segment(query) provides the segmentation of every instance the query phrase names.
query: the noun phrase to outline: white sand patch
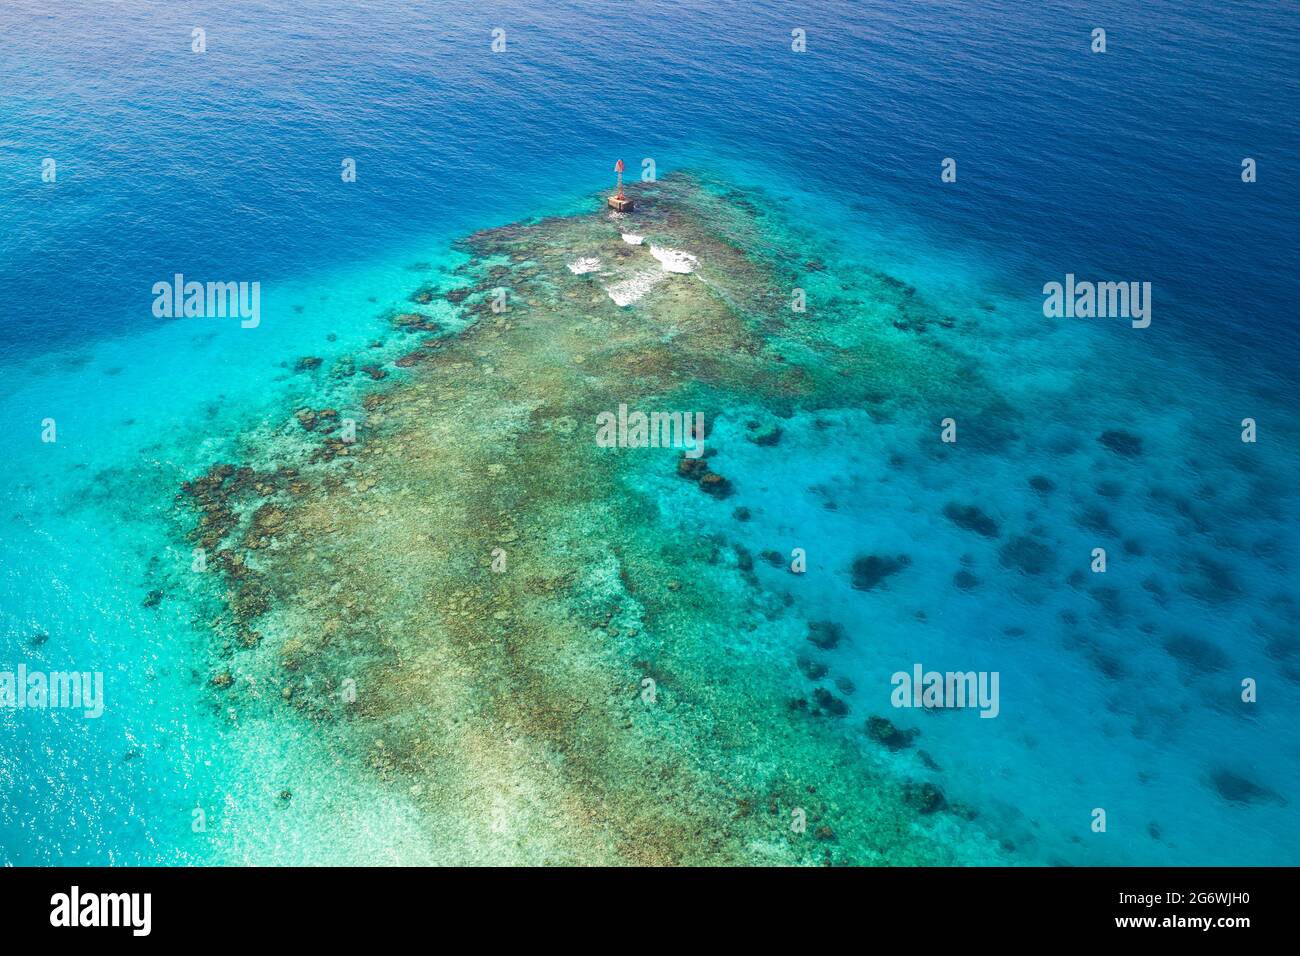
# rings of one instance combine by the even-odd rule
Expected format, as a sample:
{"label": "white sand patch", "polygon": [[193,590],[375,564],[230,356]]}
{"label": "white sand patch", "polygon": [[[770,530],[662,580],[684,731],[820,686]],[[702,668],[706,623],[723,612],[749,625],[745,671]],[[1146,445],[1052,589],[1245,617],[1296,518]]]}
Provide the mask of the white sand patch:
{"label": "white sand patch", "polygon": [[583,257],[567,264],[568,269],[576,275],[580,275],[598,271],[602,265],[598,257]]}
{"label": "white sand patch", "polygon": [[664,270],[670,272],[684,274],[692,273],[698,263],[698,258],[689,253],[665,247],[650,245],[651,254],[662,264]]}
{"label": "white sand patch", "polygon": [[606,292],[615,303],[620,306],[627,306],[642,298],[651,288],[667,277],[664,271],[647,270],[635,274],[629,278],[606,287]]}
{"label": "white sand patch", "polygon": [[623,233],[622,238],[626,243],[634,245],[641,245],[644,240],[644,236],[630,233]]}

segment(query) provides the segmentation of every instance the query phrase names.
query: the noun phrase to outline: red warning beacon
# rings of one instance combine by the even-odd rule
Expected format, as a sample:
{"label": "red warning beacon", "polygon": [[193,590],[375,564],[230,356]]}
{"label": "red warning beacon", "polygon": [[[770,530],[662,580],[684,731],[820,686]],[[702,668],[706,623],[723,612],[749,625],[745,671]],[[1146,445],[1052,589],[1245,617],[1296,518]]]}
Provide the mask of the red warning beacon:
{"label": "red warning beacon", "polygon": [[625,167],[623,162],[620,158],[616,163],[614,168],[617,175],[617,193],[607,199],[608,205],[616,211],[621,212],[628,212],[632,210],[634,203],[632,199],[624,195],[622,183],[622,176]]}

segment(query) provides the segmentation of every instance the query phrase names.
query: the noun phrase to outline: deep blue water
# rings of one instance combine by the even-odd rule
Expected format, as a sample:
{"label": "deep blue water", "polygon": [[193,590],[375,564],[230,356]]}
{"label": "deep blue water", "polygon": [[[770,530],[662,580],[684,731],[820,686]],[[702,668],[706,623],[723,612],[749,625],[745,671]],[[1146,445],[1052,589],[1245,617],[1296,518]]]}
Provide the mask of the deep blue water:
{"label": "deep blue water", "polygon": [[[980,295],[1027,301],[1064,274],[1151,282],[1156,292],[1152,328],[1117,340],[1095,370],[1094,392],[1121,378],[1132,348],[1174,369],[1208,368],[1216,378],[1199,397],[1184,379],[1153,380],[1141,406],[1118,394],[1109,411],[1149,422],[1180,403],[1186,428],[1273,411],[1273,435],[1297,395],[1296,269],[1300,15],[1287,3],[747,2],[496,3],[260,2],[8,2],[0,10],[0,399],[12,484],[6,499],[5,595],[0,644],[8,656],[36,629],[62,630],[125,660],[140,649],[162,671],[184,671],[186,622],[115,621],[114,595],[131,607],[166,534],[130,524],[132,538],[113,531],[115,469],[139,468],[138,441],[112,432],[154,402],[149,464],[161,495],[226,441],[246,410],[272,398],[277,364],[322,327],[364,340],[386,282],[444,238],[554,209],[609,183],[612,160],[653,158],[659,171],[698,167],[806,204],[807,224],[852,251],[886,254],[909,279],[956,297],[978,276]],[[23,730],[56,752],[73,745],[118,774],[74,846],[55,835],[48,795],[70,808],[95,787],[75,774],[8,766],[11,805],[5,816],[9,860],[175,859],[165,837],[117,834],[113,814],[157,797],[158,768],[114,762],[141,728],[127,720],[111,733],[58,723]],[[219,366],[171,341],[161,353],[150,287],[174,274],[268,285],[267,335],[246,349],[235,331]],[[1289,542],[1268,569],[1238,565],[1242,580],[1268,580],[1230,614],[1174,604],[1168,629],[1204,623],[1231,646],[1230,624],[1294,642],[1295,617],[1278,610],[1295,588]],[[42,496],[42,482],[61,480],[32,439],[46,402],[57,406],[79,482],[95,475],[109,514],[92,520]],[[1186,473],[1202,446],[1179,442],[1175,426],[1154,425],[1148,480],[1190,488],[1210,481],[1235,501],[1234,477],[1215,467]],[[1296,806],[1294,736],[1242,755]],[[181,748],[211,746],[203,728],[160,698],[143,723]],[[1155,858],[1135,849],[1124,861],[1228,861],[1231,850],[1190,835]],[[1260,656],[1278,668],[1272,719],[1297,714],[1295,668],[1278,654]],[[208,447],[169,447],[167,437],[204,413],[213,421]],[[1003,593],[978,606],[952,605],[956,629],[1009,609]],[[1254,850],[1270,844],[1271,819],[1224,826]],[[296,325],[288,307],[327,287],[334,298]],[[1226,809],[1201,794],[1184,833]],[[1069,396],[1043,414],[1058,438],[1073,408]],[[1004,374],[1056,375],[1048,352]],[[1101,771],[1115,756],[1088,744],[1079,759]],[[942,158],[958,160],[957,184],[939,182]],[[1092,28],[1107,30],[1108,53],[1089,52]],[[1178,528],[1150,525],[1153,542],[1177,541]],[[808,52],[790,51],[791,29],[807,29]],[[824,527],[850,557],[852,530]],[[1258,160],[1258,182],[1241,182],[1242,158]],[[1015,343],[1015,325],[990,330],[990,342]],[[193,27],[206,29],[207,52],[190,52]],[[357,160],[357,182],[340,181],[343,158]],[[44,158],[57,159],[57,182],[41,182]],[[506,52],[491,52],[493,27],[506,29]],[[1117,630],[1109,651],[1148,632]],[[963,546],[938,536],[927,544],[937,553]],[[1060,735],[1049,765],[1070,763]],[[1217,400],[1233,384],[1252,401]],[[1221,538],[1253,535],[1239,520]],[[1025,494],[1006,492],[1006,515]]]}
{"label": "deep blue water", "polygon": [[[4,215],[4,352],[30,352],[149,324],[146,289],[162,270],[279,279],[313,265],[378,255],[414,234],[459,230],[533,211],[537,197],[605,181],[611,156],[653,157],[664,172],[706,156],[723,175],[759,161],[801,181],[898,205],[946,237],[984,241],[1065,268],[1149,279],[1160,289],[1168,335],[1262,343],[1261,360],[1291,361],[1296,338],[1282,318],[1293,305],[1299,135],[1295,126],[1297,16],[1282,3],[889,3],[745,4],[665,3],[432,4],[409,10],[383,3],[147,3],[19,3],[0,9],[5,94],[0,115],[0,208]],[[937,171],[943,156],[958,159],[960,189],[943,189]],[[58,186],[44,190],[38,164],[47,155],[59,161]],[[1259,160],[1259,182],[1244,189],[1238,175],[1243,156]],[[359,161],[359,181],[344,189],[338,170],[345,155]],[[1089,53],[1089,31],[1108,30],[1108,54]],[[808,53],[790,53],[790,30],[808,30]],[[208,52],[190,53],[190,29],[207,29]],[[489,50],[495,26],[508,30],[505,54]]]}

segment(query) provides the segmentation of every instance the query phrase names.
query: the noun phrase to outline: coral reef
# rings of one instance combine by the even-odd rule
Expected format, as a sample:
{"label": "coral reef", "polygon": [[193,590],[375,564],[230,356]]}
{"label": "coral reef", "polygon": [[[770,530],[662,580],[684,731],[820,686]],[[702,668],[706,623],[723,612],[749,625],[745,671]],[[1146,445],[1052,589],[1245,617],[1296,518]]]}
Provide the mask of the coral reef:
{"label": "coral reef", "polygon": [[[208,680],[219,702],[258,693],[315,726],[339,756],[403,793],[426,815],[429,844],[449,863],[956,863],[1005,859],[995,840],[951,817],[941,839],[930,827],[946,806],[937,789],[895,778],[837,720],[810,721],[785,706],[803,676],[825,675],[824,665],[798,659],[794,629],[825,650],[840,643],[842,628],[757,611],[753,560],[719,561],[717,540],[674,531],[641,486],[675,470],[715,499],[741,493],[708,462],[662,448],[600,448],[594,440],[596,415],[619,406],[702,411],[710,425],[733,408],[763,408],[769,423],[789,413],[969,388],[972,407],[989,400],[982,382],[925,335],[926,308],[912,289],[881,282],[881,295],[908,304],[899,328],[840,328],[831,342],[813,321],[788,311],[788,274],[798,263],[766,242],[751,205],[728,201],[684,175],[636,189],[635,245],[606,211],[509,225],[464,239],[465,262],[442,284],[423,284],[410,301],[459,311],[464,330],[409,348],[400,339],[440,331],[443,324],[416,312],[393,319],[397,361],[361,365],[364,413],[353,442],[331,434],[340,419],[310,404],[285,414],[291,428],[250,451],[250,465],[218,464],[183,488],[198,517],[191,540],[214,555],[226,588]],[[854,563],[854,586],[871,589],[909,565],[907,556],[870,557]],[[818,687],[815,708],[829,717],[848,714],[847,703]],[[782,429],[772,423],[747,430],[754,445],[776,446]],[[721,521],[750,513],[697,497]],[[990,520],[972,510],[953,518],[985,534]],[[789,825],[797,808],[819,827],[806,836]]]}

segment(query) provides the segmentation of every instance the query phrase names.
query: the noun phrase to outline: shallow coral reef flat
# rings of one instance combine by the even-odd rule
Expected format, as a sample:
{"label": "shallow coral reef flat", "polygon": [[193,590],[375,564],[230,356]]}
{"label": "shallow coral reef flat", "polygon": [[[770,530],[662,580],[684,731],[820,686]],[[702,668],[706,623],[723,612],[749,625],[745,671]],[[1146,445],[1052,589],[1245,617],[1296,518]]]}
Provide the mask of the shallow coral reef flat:
{"label": "shallow coral reef flat", "polygon": [[[798,660],[805,622],[758,584],[750,554],[722,530],[736,512],[737,490],[709,449],[697,460],[674,448],[605,448],[595,441],[597,415],[619,407],[704,412],[707,430],[740,408],[781,416],[870,401],[917,402],[936,392],[987,402],[982,384],[936,342],[886,323],[854,331],[855,342],[831,341],[812,315],[789,310],[788,276],[808,263],[784,252],[754,205],[680,175],[637,191],[637,212],[626,218],[600,211],[512,225],[468,236],[459,267],[413,292],[411,310],[391,316],[401,347],[390,377],[357,394],[361,415],[354,441],[340,437],[339,410],[304,407],[294,417],[303,439],[291,452],[250,443],[248,462],[221,462],[184,487],[198,519],[190,538],[217,555],[227,588],[208,690],[220,704],[239,707],[251,689],[278,699],[349,764],[413,800],[435,859],[450,862],[688,863],[940,863],[997,861],[1004,852],[985,834],[929,784],[907,780],[877,761],[837,722],[807,708]],[[878,307],[902,315],[920,310],[886,285]],[[438,308],[459,314],[460,332],[443,331]]]}

